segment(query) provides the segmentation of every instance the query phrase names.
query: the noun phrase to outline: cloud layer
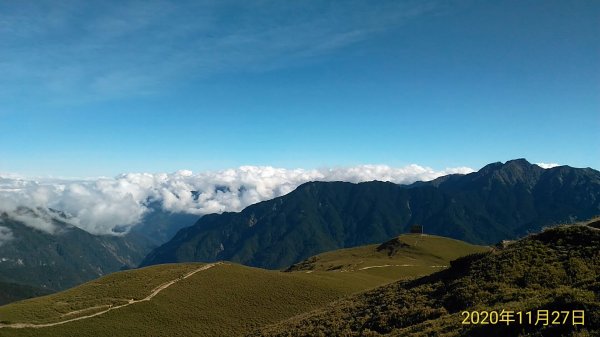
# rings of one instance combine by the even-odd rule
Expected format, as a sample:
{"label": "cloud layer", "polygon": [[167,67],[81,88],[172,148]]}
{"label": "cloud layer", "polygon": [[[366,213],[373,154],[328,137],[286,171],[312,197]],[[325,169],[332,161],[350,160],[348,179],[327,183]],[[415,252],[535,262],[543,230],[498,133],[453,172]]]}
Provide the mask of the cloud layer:
{"label": "cloud layer", "polygon": [[[15,215],[19,206],[45,209],[50,208],[66,212],[71,216],[69,223],[95,234],[116,234],[117,228],[130,227],[138,223],[146,213],[150,211],[149,204],[158,205],[165,211],[200,215],[228,211],[239,211],[249,205],[289,193],[301,184],[310,181],[336,181],[359,182],[377,180],[406,184],[421,180],[431,180],[443,175],[454,173],[470,173],[472,169],[465,167],[451,168],[441,171],[417,165],[395,168],[384,165],[364,165],[356,167],[312,170],[249,166],[218,171],[196,173],[184,170],[169,174],[129,173],[112,178],[102,178],[94,180],[29,180],[16,177],[0,176],[0,210]],[[51,220],[53,215],[37,214],[38,221],[22,219],[32,227],[50,232],[55,230]]]}
{"label": "cloud layer", "polygon": [[0,246],[1,246],[5,243],[13,239],[13,235],[11,230],[10,229],[6,227],[0,226]]}
{"label": "cloud layer", "polygon": [[545,163],[542,162],[538,163],[534,163],[537,165],[545,169],[548,169],[559,166],[561,165],[557,163]]}

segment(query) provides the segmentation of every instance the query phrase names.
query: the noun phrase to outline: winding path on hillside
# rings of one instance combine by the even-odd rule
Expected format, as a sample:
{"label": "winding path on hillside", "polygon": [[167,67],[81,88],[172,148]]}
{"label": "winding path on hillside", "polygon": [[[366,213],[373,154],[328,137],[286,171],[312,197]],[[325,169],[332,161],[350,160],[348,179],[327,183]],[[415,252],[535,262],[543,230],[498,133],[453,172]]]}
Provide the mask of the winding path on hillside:
{"label": "winding path on hillside", "polygon": [[[43,323],[39,324],[29,323],[24,323],[0,324],[0,328],[12,328],[16,329],[29,328],[42,328],[55,326],[99,316],[110,311],[126,307],[140,302],[149,301],[161,292],[172,285],[197,273],[211,268],[218,265],[223,264],[223,262],[217,262],[204,265],[182,276],[162,284],[155,288],[153,290],[149,295],[144,298],[139,300],[131,299],[126,304],[118,305],[119,306],[108,305],[107,309],[92,314],[52,323]],[[89,308],[78,310],[74,312],[64,314],[63,316],[97,308],[99,307],[92,307]]]}
{"label": "winding path on hillside", "polygon": [[446,268],[449,266],[443,265],[422,265],[402,264],[387,264],[383,265],[376,265],[363,267],[358,269],[359,271],[361,270],[365,270],[375,268],[396,267],[420,267],[441,268]]}

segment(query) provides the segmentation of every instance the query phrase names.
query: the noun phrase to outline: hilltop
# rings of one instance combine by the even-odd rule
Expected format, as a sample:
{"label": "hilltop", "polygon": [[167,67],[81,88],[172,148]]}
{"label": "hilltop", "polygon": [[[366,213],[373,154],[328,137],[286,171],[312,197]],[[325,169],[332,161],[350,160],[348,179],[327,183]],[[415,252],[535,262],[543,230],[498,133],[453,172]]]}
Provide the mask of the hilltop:
{"label": "hilltop", "polygon": [[[584,225],[565,225],[556,227],[505,245],[500,245],[490,252],[470,255],[453,261],[449,269],[415,280],[395,282],[333,303],[314,311],[262,329],[251,334],[253,336],[427,336],[435,335],[454,336],[587,336],[600,334],[600,229]],[[525,324],[467,325],[461,324],[465,317],[460,311],[466,310],[489,311],[494,310],[500,313],[503,309],[512,311],[561,310],[585,310],[585,326],[554,324],[539,326]]]}
{"label": "hilltop", "polygon": [[396,279],[426,275],[440,270],[449,266],[449,262],[459,257],[478,252],[488,251],[490,247],[472,245],[462,241],[432,235],[416,234],[405,234],[380,244],[370,245],[337,250],[317,255],[289,267],[286,271],[291,272],[297,272],[302,271],[306,272],[325,271],[345,273],[352,272],[358,272],[376,275],[384,275]]}

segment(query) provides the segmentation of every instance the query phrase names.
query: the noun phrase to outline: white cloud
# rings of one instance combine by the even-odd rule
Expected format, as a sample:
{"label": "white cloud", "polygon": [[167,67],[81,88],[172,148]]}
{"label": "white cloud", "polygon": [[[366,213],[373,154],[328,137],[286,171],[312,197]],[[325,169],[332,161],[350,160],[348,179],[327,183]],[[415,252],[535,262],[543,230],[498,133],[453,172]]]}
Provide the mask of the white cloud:
{"label": "white cloud", "polygon": [[343,1],[332,6],[318,1],[298,2],[261,1],[257,2],[237,1],[168,2],[164,1],[123,1],[116,5],[98,3],[41,1],[10,1],[0,7],[0,46],[3,52],[0,64],[0,87],[8,99],[24,87],[29,95],[37,93],[45,99],[63,102],[90,101],[150,94],[164,90],[169,80],[184,81],[232,71],[261,71],[303,63],[355,43],[436,10],[435,2],[397,2]]}
{"label": "white cloud", "polygon": [[38,230],[53,234],[57,233],[60,229],[55,225],[54,220],[60,220],[58,215],[47,211],[43,211],[43,209],[26,209],[25,211],[22,209],[18,209],[14,210],[9,210],[7,211],[10,217],[15,220],[26,224],[29,226]]}
{"label": "white cloud", "polygon": [[[307,169],[286,169],[267,166],[244,166],[234,169],[194,173],[185,169],[171,174],[129,173],[120,175],[114,178],[101,178],[94,180],[29,180],[17,177],[0,177],[0,211],[15,213],[19,206],[25,206],[29,208],[51,208],[71,214],[70,223],[95,234],[107,234],[114,233],[114,228],[132,226],[139,222],[148,210],[148,203],[158,202],[165,211],[186,213],[198,215],[228,211],[239,211],[249,205],[289,193],[301,184],[310,181],[336,181],[359,182],[376,180],[407,184],[420,180],[431,180],[447,174],[458,173],[471,173],[472,169],[464,167],[450,168],[440,171],[414,164],[405,167],[395,168],[385,165],[367,165],[345,168]],[[21,214],[19,218],[35,228],[52,232],[56,229],[52,223],[52,214],[37,214],[38,221],[29,221]]]}
{"label": "white cloud", "polygon": [[5,243],[13,239],[14,238],[12,233],[11,229],[3,226],[0,226],[0,246],[1,246]]}
{"label": "white cloud", "polygon": [[534,163],[537,165],[545,169],[547,169],[559,166],[561,165],[557,163],[545,163],[541,162],[539,163]]}

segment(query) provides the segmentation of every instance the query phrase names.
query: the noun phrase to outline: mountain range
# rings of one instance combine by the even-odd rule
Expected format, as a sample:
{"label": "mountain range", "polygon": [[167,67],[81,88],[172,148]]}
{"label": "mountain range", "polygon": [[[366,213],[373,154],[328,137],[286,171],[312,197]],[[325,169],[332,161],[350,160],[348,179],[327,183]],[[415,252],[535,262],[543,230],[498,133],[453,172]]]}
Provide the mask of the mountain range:
{"label": "mountain range", "polygon": [[502,240],[515,238],[539,230],[544,226],[590,218],[600,213],[600,172],[589,168],[575,168],[564,166],[544,169],[523,159],[517,159],[502,163],[489,164],[477,172],[464,175],[449,175],[430,181],[404,185],[375,181],[356,184],[344,182],[315,182],[305,183],[289,194],[250,206],[237,213],[230,212],[203,216],[195,225],[180,230],[173,239],[154,250],[143,259],[142,266],[174,262],[226,260],[257,267],[279,269],[325,251],[381,242],[408,231],[413,224],[422,225],[426,233],[439,235],[479,244],[494,244]]}
{"label": "mountain range", "polygon": [[[62,220],[55,218],[50,220],[56,229],[53,234],[30,226],[10,215],[5,213],[0,215],[0,225],[11,230],[13,238],[0,246],[0,281],[15,283],[43,288],[51,291],[62,290],[120,269],[133,267],[151,247],[147,246],[142,240],[137,240],[133,237],[103,236],[91,234]],[[19,212],[26,213],[30,218],[34,218],[44,211],[39,209],[34,210],[21,208]]]}
{"label": "mountain range", "polygon": [[[130,232],[121,236],[91,234],[71,224],[68,213],[50,209],[20,207],[15,213],[0,213],[0,226],[10,230],[12,238],[0,244],[0,290],[3,294],[0,298],[0,303],[41,295],[65,289],[116,271],[133,268],[139,264],[146,254],[159,245],[167,241],[181,228],[193,224],[198,217],[193,215],[161,212],[158,208],[151,212]],[[52,233],[30,224],[37,221],[55,229]]]}
{"label": "mountain range", "polygon": [[1,303],[62,290],[122,269],[169,262],[227,260],[247,265],[275,269],[284,268],[323,252],[381,242],[407,232],[413,224],[423,225],[425,232],[467,241],[476,244],[494,244],[498,241],[517,237],[553,224],[589,218],[600,213],[600,173],[592,169],[582,169],[565,166],[545,169],[521,159],[487,165],[477,172],[465,175],[448,175],[432,181],[403,185],[375,181],[356,184],[343,182],[311,182],[302,185],[287,195],[250,206],[238,213],[211,214],[202,217],[161,211],[160,205],[147,205],[152,211],[128,233],[119,236],[93,235],[69,223],[69,215],[59,210],[20,208],[21,216],[50,218],[57,230],[52,234],[31,226],[14,214],[0,213],[0,226],[11,233],[11,239],[0,244],[0,292],[4,293]]}

